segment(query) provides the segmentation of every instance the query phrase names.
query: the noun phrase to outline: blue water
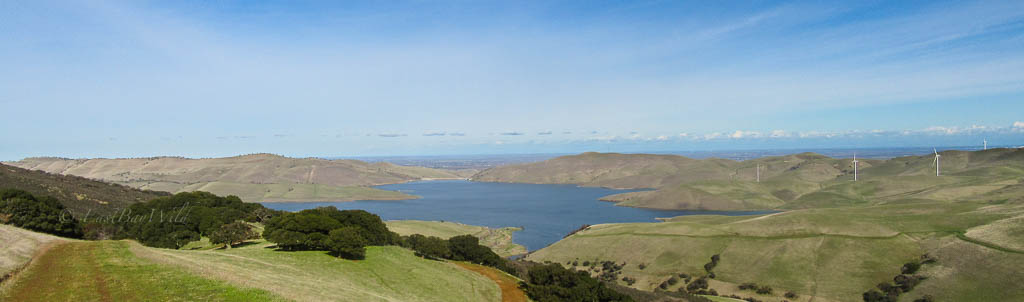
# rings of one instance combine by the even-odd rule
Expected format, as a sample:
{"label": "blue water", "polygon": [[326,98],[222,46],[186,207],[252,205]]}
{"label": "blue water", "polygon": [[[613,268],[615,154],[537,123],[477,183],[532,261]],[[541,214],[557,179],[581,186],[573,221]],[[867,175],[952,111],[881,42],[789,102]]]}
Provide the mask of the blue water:
{"label": "blue water", "polygon": [[377,214],[386,220],[417,220],[448,221],[492,227],[522,227],[524,230],[514,233],[513,241],[523,245],[531,251],[545,247],[561,239],[567,234],[585,224],[633,222],[654,222],[658,218],[700,214],[737,215],[763,214],[768,212],[724,212],[655,210],[616,206],[610,202],[599,201],[599,197],[637,190],[615,190],[603,188],[579,187],[572,185],[555,185],[490,183],[453,180],[440,180],[377,186],[381,189],[398,191],[423,197],[419,199],[396,201],[316,202],[298,203],[263,203],[269,208],[280,210],[295,211],[324,206],[334,206],[340,209],[361,209]]}

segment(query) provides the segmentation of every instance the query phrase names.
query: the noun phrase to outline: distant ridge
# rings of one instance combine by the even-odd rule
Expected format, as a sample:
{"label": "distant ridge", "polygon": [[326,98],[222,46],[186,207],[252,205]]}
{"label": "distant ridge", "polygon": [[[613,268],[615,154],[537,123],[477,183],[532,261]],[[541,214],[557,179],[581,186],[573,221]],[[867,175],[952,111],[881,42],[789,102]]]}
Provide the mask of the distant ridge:
{"label": "distant ridge", "polygon": [[368,186],[398,183],[426,179],[465,178],[452,171],[395,165],[388,163],[369,163],[356,160],[330,160],[315,158],[292,158],[266,153],[258,153],[231,157],[192,159],[181,157],[157,157],[106,159],[73,159],[50,157],[36,157],[8,163],[15,166],[58,174],[78,176],[126,185],[136,188],[175,192],[202,190],[222,195],[236,195],[249,202],[300,201],[344,201],[366,199],[378,199],[387,200],[416,198],[406,194],[375,189]]}
{"label": "distant ridge", "polygon": [[[649,188],[657,190],[612,195],[602,199],[626,206],[665,209],[717,210],[750,210],[831,206],[893,202],[903,199],[921,198],[950,201],[964,199],[986,198],[984,194],[1018,184],[1024,173],[1024,150],[1015,148],[1000,148],[980,151],[941,151],[943,177],[934,177],[933,156],[906,156],[886,160],[862,159],[859,165],[860,182],[852,183],[853,166],[849,159],[838,159],[810,152],[740,161],[714,158],[694,159],[676,155],[597,153],[592,152],[560,157],[540,162],[505,166],[485,170],[471,177],[473,181],[554,184],[570,184],[616,188]],[[760,182],[756,182],[757,166],[761,167]]]}

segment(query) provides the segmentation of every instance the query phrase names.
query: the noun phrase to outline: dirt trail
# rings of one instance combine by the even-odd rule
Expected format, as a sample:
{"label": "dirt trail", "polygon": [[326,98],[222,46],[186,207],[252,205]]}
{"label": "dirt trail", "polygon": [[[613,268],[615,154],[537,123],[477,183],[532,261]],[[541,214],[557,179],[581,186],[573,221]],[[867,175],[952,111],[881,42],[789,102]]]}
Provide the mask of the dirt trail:
{"label": "dirt trail", "polygon": [[46,301],[48,296],[40,294],[39,289],[53,288],[53,282],[74,282],[68,279],[67,272],[71,270],[89,271],[93,278],[90,282],[83,283],[93,288],[97,297],[85,297],[97,301],[113,301],[106,279],[106,275],[101,271],[101,265],[95,259],[95,245],[79,242],[68,242],[49,247],[47,252],[41,254],[34,259],[30,267],[32,274],[24,276],[20,276],[17,287],[6,293],[11,301]]}
{"label": "dirt trail", "polygon": [[518,286],[518,281],[502,272],[492,268],[474,264],[458,262],[456,262],[457,265],[463,268],[480,274],[490,279],[496,283],[501,290],[501,297],[503,302],[524,302],[528,301],[526,295]]}

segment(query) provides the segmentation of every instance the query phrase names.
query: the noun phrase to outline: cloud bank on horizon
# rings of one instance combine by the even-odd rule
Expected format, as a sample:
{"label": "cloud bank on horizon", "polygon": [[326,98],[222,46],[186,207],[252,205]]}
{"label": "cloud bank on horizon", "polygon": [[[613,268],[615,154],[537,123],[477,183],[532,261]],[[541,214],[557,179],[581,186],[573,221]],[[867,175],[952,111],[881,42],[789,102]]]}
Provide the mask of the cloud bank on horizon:
{"label": "cloud bank on horizon", "polygon": [[9,160],[30,156],[107,157],[164,155],[219,156],[265,151],[298,156],[511,153],[747,148],[791,148],[973,145],[984,139],[1003,146],[1024,144],[1024,1],[706,3],[702,2],[392,2],[388,3],[258,2],[13,1],[0,3],[0,57],[6,71],[0,74],[0,100],[6,113],[0,121],[0,159]]}

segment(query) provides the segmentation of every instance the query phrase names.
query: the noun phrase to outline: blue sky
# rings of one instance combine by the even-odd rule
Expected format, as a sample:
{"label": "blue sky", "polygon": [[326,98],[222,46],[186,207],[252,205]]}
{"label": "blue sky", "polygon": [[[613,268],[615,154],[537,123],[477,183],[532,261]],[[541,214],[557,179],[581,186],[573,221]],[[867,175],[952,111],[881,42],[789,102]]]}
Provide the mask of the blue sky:
{"label": "blue sky", "polygon": [[1024,145],[1024,1],[898,1],[782,2],[764,1],[501,1],[319,2],[193,1],[2,1],[0,5],[0,99],[4,112],[0,124],[0,161],[32,156],[121,157],[168,155],[203,157],[268,152],[294,156],[325,156],[695,150],[733,148],[799,148],[972,145],[986,138],[994,145]]}

